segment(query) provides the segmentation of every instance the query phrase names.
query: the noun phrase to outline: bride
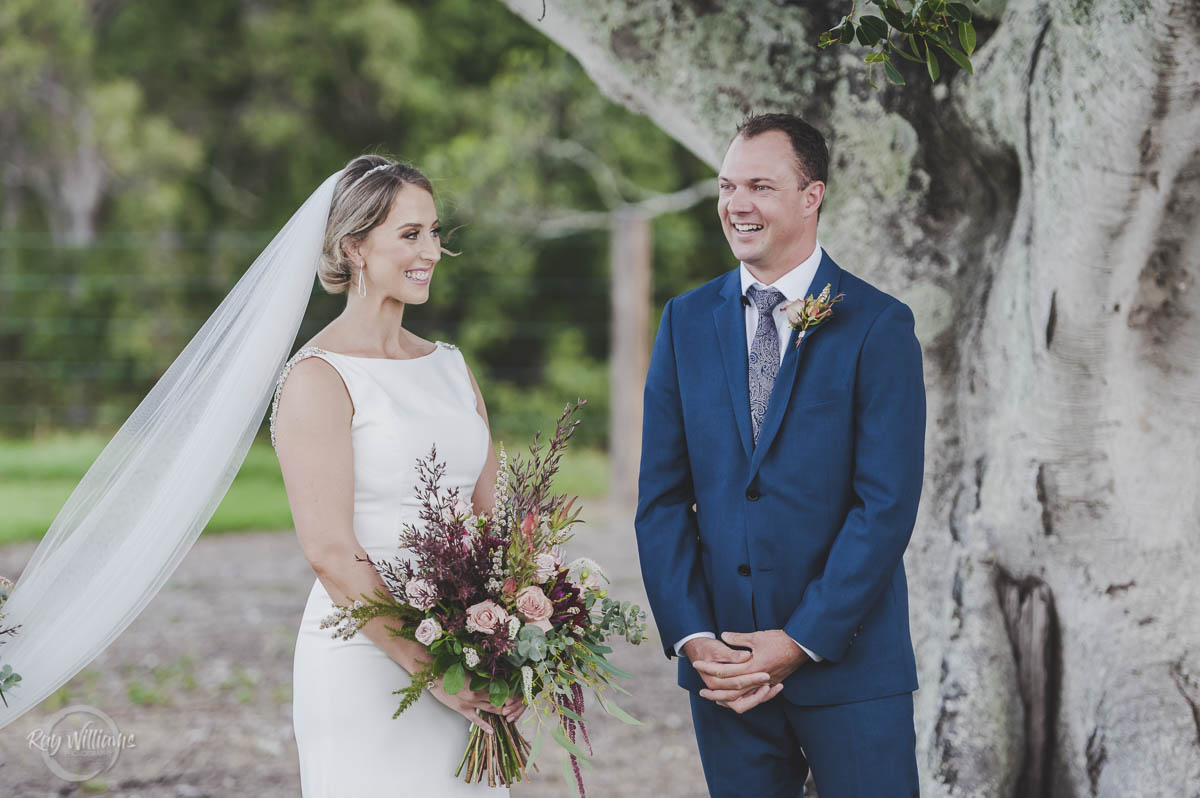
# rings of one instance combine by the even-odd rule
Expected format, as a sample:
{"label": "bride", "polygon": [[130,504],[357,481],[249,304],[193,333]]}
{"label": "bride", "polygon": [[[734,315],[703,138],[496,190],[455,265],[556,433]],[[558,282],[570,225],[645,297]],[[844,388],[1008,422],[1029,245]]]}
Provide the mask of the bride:
{"label": "bride", "polygon": [[[165,583],[210,519],[244,460],[273,396],[272,431],[301,547],[317,575],[301,620],[294,665],[294,720],[305,796],[392,795],[472,795],[487,787],[466,784],[453,777],[471,722],[481,724],[476,711],[494,711],[515,720],[524,710],[515,700],[496,710],[483,696],[464,691],[450,697],[435,683],[426,698],[393,721],[397,691],[425,654],[423,648],[374,626],[347,642],[318,627],[333,606],[372,593],[384,583],[361,556],[396,556],[400,527],[417,517],[414,464],[435,445],[448,470],[443,484],[472,499],[477,513],[490,511],[496,466],[483,399],[458,349],[424,341],[401,326],[406,304],[425,302],[442,251],[432,185],[417,169],[368,154],[323,181],[263,251],[106,446],[68,499],[25,567],[5,606],[6,624],[22,627],[0,654],[24,679],[0,709],[0,729],[14,722],[82,670],[130,624]],[[346,309],[285,364],[311,294],[315,274],[329,291],[348,291]]]}
{"label": "bride", "polygon": [[472,498],[475,512],[491,512],[497,461],[490,440],[483,398],[459,351],[449,344],[427,342],[402,327],[406,305],[425,303],[442,249],[432,185],[416,168],[365,155],[350,162],[335,186],[317,277],[328,292],[348,292],[346,309],[289,360],[279,381],[271,430],[301,546],[317,575],[302,620],[295,654],[293,712],[304,796],[476,794],[476,790],[452,776],[467,742],[464,717],[490,732],[476,711],[493,711],[515,720],[524,710],[519,698],[496,710],[483,694],[465,690],[449,696],[436,684],[429,690],[438,703],[422,700],[395,721],[393,692],[428,658],[422,645],[390,634],[382,618],[370,622],[353,640],[335,640],[319,623],[335,608],[385,588],[376,570],[360,557],[393,558],[401,524],[417,521],[415,463],[434,446],[448,470],[442,484]]}

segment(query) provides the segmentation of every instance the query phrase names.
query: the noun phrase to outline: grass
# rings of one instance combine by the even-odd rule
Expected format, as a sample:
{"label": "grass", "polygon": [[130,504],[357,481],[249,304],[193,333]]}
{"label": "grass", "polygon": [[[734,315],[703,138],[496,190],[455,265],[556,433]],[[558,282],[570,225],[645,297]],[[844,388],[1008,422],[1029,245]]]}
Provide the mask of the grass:
{"label": "grass", "polygon": [[[40,540],[80,480],[108,441],[107,437],[94,434],[66,434],[32,440],[0,440],[0,544]],[[277,460],[268,442],[255,442],[232,485],[205,530],[206,534],[233,531],[260,530],[291,530],[291,515]],[[592,499],[604,496],[608,488],[608,458],[602,451],[572,448],[566,455],[556,485],[560,492]]]}

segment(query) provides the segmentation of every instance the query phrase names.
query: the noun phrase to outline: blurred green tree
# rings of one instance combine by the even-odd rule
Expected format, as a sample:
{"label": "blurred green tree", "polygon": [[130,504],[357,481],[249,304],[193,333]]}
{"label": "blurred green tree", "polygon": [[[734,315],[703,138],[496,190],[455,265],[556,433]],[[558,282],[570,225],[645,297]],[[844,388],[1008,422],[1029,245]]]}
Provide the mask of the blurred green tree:
{"label": "blurred green tree", "polygon": [[[593,403],[580,440],[599,446],[606,436],[609,330],[608,239],[602,230],[548,238],[537,232],[548,220],[678,189],[711,175],[709,169],[647,121],[606,101],[575,61],[500,5],[469,0],[311,0],[246,4],[237,0],[184,4],[13,0],[0,13],[0,174],[3,178],[0,228],[0,426],[17,435],[55,427],[111,426],[123,419],[293,210],[322,178],[362,151],[380,151],[415,161],[436,182],[448,227],[463,225],[450,244],[463,255],[444,260],[431,302],[408,317],[416,332],[457,342],[469,356],[488,398],[498,435],[521,440],[581,393]],[[663,298],[725,267],[709,208],[662,216],[655,224],[655,294]],[[343,299],[316,291],[298,338],[305,340],[341,310]]]}

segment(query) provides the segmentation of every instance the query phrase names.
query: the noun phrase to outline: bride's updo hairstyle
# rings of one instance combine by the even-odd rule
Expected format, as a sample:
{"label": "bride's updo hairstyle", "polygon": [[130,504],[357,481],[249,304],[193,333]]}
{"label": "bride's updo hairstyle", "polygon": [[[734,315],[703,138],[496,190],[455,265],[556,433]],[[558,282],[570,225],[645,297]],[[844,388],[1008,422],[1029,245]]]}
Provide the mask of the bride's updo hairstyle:
{"label": "bride's updo hairstyle", "polygon": [[355,266],[346,254],[343,245],[348,240],[358,242],[364,241],[370,231],[386,219],[396,195],[407,185],[415,185],[434,195],[433,185],[422,172],[409,164],[391,161],[379,155],[370,154],[357,157],[349,162],[335,185],[320,261],[317,272],[321,284],[328,293],[342,293],[352,284]]}

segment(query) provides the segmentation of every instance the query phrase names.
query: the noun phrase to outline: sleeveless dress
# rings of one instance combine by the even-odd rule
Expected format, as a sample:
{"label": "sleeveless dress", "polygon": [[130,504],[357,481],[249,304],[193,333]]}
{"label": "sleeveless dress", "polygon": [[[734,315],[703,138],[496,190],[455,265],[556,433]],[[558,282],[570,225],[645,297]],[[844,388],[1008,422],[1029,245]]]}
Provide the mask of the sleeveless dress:
{"label": "sleeveless dress", "polygon": [[[294,658],[293,721],[300,762],[302,793],[305,798],[345,798],[349,796],[479,796],[485,792],[505,796],[509,791],[491,792],[485,784],[469,785],[453,775],[465,749],[470,723],[427,694],[396,719],[391,718],[400,698],[392,692],[409,684],[409,674],[362,634],[344,642],[318,627],[335,606],[320,581],[315,580],[301,621]],[[456,347],[439,342],[431,354],[407,360],[350,356],[305,346],[282,369],[272,409],[272,441],[274,445],[274,420],[287,375],[296,363],[313,356],[322,358],[340,374],[354,406],[351,428],[354,470],[354,532],[361,546],[374,558],[402,557],[397,539],[404,524],[418,521],[416,462],[436,446],[438,459],[447,465],[441,489],[459,488],[463,498],[469,500],[486,460],[489,443],[487,427],[476,408],[476,398],[463,357]]]}

